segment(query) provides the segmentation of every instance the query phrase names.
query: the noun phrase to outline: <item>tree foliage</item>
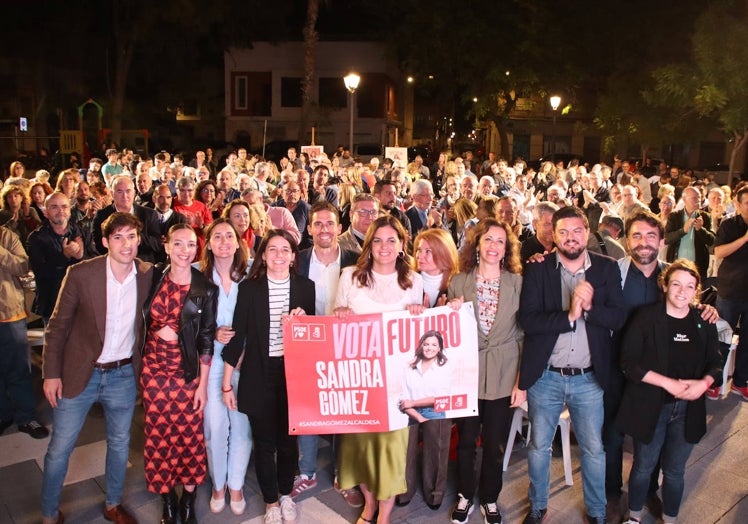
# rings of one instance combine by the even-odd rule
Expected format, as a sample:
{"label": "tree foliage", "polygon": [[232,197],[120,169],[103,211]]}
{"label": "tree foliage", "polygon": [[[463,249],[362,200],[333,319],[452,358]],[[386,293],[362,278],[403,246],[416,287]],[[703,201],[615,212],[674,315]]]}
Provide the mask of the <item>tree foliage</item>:
{"label": "tree foliage", "polygon": [[737,155],[743,148],[748,140],[748,46],[748,7],[743,3],[722,1],[715,2],[697,20],[691,44],[691,56],[688,61],[666,65],[654,72],[655,81],[654,96],[661,100],[665,100],[677,108],[683,116],[696,115],[706,118],[714,118],[734,142],[730,163],[731,177]]}

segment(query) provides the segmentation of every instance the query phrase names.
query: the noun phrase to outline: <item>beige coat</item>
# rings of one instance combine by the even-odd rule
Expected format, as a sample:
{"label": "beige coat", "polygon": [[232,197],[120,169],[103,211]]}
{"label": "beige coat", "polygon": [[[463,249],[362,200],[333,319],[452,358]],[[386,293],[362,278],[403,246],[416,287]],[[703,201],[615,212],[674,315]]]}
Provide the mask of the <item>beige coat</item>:
{"label": "beige coat", "polygon": [[[493,326],[486,336],[478,327],[479,361],[479,399],[492,400],[510,396],[518,373],[522,345],[524,334],[519,325],[517,320],[522,282],[522,276],[502,270],[498,310]],[[476,319],[478,323],[479,307],[476,297],[475,270],[470,273],[459,273],[452,278],[448,290],[449,298],[461,297],[473,303]]]}

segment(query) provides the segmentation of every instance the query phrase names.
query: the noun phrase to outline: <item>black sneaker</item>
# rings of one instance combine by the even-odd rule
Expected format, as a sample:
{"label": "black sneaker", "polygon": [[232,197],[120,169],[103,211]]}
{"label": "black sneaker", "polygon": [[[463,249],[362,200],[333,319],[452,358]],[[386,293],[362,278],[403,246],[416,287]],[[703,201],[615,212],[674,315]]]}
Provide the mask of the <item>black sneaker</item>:
{"label": "black sneaker", "polygon": [[531,509],[525,518],[522,524],[538,524],[542,523],[545,519],[547,513],[547,509]]}
{"label": "black sneaker", "polygon": [[502,518],[498,507],[496,503],[488,503],[480,505],[481,512],[484,518],[484,524],[501,524]]}
{"label": "black sneaker", "polygon": [[18,425],[18,431],[26,433],[35,439],[43,439],[49,437],[49,430],[43,426],[35,420],[33,420],[28,423],[24,425]]}
{"label": "black sneaker", "polygon": [[457,502],[451,514],[451,522],[454,524],[464,524],[468,521],[469,517],[473,510],[473,502],[464,497],[462,494],[458,494]]}

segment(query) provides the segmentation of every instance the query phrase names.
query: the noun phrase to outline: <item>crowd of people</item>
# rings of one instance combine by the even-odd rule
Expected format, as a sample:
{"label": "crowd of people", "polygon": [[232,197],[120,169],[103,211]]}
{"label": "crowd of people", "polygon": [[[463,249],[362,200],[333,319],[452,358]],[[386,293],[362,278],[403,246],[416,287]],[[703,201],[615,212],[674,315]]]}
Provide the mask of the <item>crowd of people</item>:
{"label": "crowd of people", "polygon": [[[209,479],[212,487],[209,512],[245,513],[244,480],[252,453],[268,524],[297,521],[296,498],[317,486],[318,435],[290,436],[282,324],[289,315],[350,315],[396,311],[418,316],[431,307],[473,305],[478,344],[478,415],[451,420],[434,410],[437,378],[448,367],[440,332],[427,332],[419,341],[398,406],[412,421],[407,428],[388,432],[343,434],[332,436],[334,486],[349,505],[362,508],[359,523],[390,524],[420,489],[429,508],[439,512],[445,497],[452,425],[457,427],[457,497],[447,514],[454,524],[467,522],[477,503],[486,524],[499,524],[503,455],[514,408],[526,409],[532,426],[528,455],[529,503],[525,524],[541,523],[547,516],[551,451],[560,414],[567,406],[580,450],[586,522],[640,522],[645,507],[669,524],[676,522],[684,489],[684,468],[692,447],[706,432],[706,399],[719,400],[725,352],[715,326],[720,316],[736,331],[748,309],[748,183],[729,188],[671,166],[640,166],[616,157],[611,165],[543,162],[537,172],[519,158],[511,163],[490,153],[486,160],[442,154],[430,168],[419,155],[404,167],[386,158],[360,163],[342,145],[334,155],[312,158],[291,148],[279,165],[238,149],[219,167],[209,148],[189,160],[162,151],[151,159],[112,148],[84,169],[24,176],[24,165],[15,162],[0,194],[0,283],[4,298],[0,307],[1,431],[13,424],[36,439],[49,437],[49,430],[36,419],[28,360],[23,287],[32,269],[35,285],[34,311],[45,324],[43,392],[53,409],[52,431],[44,468],[42,514],[45,524],[61,523],[60,499],[69,458],[92,403],[103,406],[107,435],[105,519],[120,523],[136,522],[121,501],[137,387],[141,389],[144,414],[144,467],[147,489],[163,498],[162,523],[196,523],[195,488]],[[739,341],[732,391],[748,402],[748,339]],[[628,508],[622,508],[624,435],[634,438],[634,461],[629,480]],[[716,308],[698,303],[702,287],[717,286]]]}

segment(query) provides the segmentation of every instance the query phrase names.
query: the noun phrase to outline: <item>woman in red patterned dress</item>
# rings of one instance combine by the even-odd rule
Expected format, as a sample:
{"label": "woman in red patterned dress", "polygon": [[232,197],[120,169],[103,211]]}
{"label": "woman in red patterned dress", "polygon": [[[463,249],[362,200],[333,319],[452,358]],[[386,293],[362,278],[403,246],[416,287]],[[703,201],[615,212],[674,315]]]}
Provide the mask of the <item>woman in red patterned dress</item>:
{"label": "woman in red patterned dress", "polygon": [[149,491],[161,494],[164,506],[161,524],[176,524],[177,502],[176,486],[181,484],[184,488],[179,505],[179,513],[183,524],[196,524],[194,509],[195,490],[206,478],[206,456],[203,427],[203,411],[207,397],[208,372],[212,355],[216,321],[217,287],[191,265],[197,251],[197,235],[188,224],[177,224],[170,229],[167,236],[166,251],[170,258],[170,265],[154,272],[154,283],[151,294],[144,307],[147,333],[142,360],[141,381],[145,414],[145,434],[144,459],[146,480]]}

